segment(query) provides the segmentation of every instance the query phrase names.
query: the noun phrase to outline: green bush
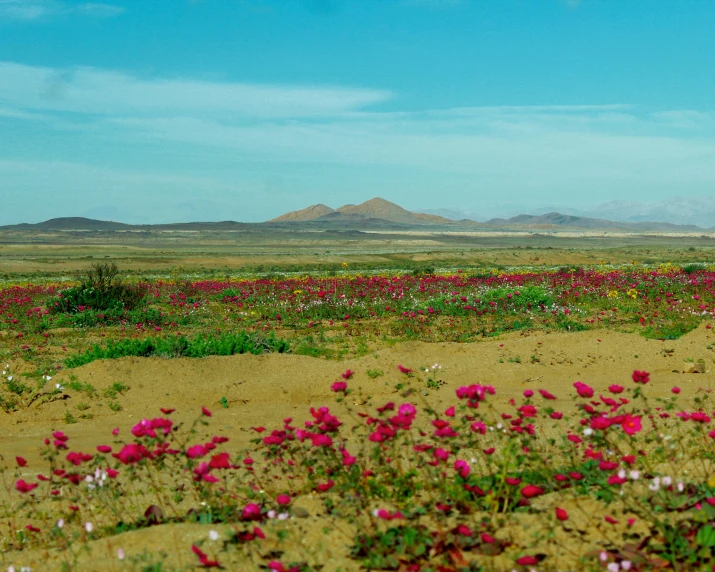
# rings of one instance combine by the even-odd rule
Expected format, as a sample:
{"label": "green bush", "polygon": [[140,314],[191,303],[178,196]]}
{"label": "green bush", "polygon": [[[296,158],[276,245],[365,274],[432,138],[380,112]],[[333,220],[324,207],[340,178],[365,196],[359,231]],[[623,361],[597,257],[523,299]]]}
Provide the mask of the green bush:
{"label": "green bush", "polygon": [[71,287],[63,291],[55,298],[48,301],[47,306],[51,313],[77,313],[87,308],[101,312],[120,312],[124,310],[132,310],[138,307],[144,300],[146,292],[143,288],[125,283],[119,274],[119,269],[115,263],[95,263],[79,277],[79,285]]}
{"label": "green bush", "polygon": [[163,357],[167,358],[184,357],[198,358],[213,355],[231,355],[247,353],[256,354],[277,352],[284,353],[289,351],[288,341],[276,338],[273,334],[266,336],[242,331],[237,333],[223,334],[219,337],[204,336],[200,334],[191,338],[181,336],[161,338],[153,337],[137,340],[110,341],[103,347],[97,344],[90,350],[71,356],[65,360],[65,365],[70,368],[78,367],[99,359],[114,359],[124,357]]}

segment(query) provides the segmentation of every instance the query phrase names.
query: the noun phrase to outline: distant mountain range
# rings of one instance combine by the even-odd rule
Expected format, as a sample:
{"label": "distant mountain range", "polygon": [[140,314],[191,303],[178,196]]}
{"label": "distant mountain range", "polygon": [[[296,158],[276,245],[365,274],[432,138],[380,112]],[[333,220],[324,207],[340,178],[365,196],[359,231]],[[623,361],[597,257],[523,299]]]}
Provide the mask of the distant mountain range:
{"label": "distant mountain range", "polygon": [[604,230],[634,232],[702,232],[707,229],[690,224],[684,225],[667,222],[635,221],[620,221],[553,212],[542,214],[524,214],[508,218],[494,218],[482,223],[466,218],[458,220],[437,214],[412,212],[381,198],[374,198],[358,205],[349,204],[335,209],[323,204],[318,204],[284,214],[272,220],[261,223],[245,223],[233,221],[135,225],[77,217],[56,218],[39,223],[2,226],[0,230],[71,231],[95,231],[220,230],[249,231],[272,230],[322,230],[329,231],[402,230],[417,229],[441,231],[469,230],[473,231],[506,230]]}
{"label": "distant mountain range", "polygon": [[[590,207],[577,208],[548,206],[532,207],[528,210],[535,216],[547,215],[556,212],[566,215],[617,222],[633,223],[644,222],[659,222],[689,226],[693,225],[703,228],[715,228],[715,197],[695,197],[676,197],[656,203],[647,203],[621,200],[608,202]],[[438,215],[453,220],[457,220],[466,218],[479,221],[487,221],[496,217],[508,220],[510,215],[505,215],[510,211],[515,212],[512,206],[488,204],[479,211],[472,209],[451,209],[447,208],[427,209],[419,212]]]}

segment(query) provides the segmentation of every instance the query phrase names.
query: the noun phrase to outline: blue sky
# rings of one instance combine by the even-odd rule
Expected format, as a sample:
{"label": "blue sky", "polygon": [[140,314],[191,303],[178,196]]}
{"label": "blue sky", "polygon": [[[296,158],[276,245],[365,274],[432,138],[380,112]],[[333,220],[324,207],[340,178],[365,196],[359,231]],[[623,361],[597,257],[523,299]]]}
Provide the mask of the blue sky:
{"label": "blue sky", "polygon": [[583,208],[616,200],[656,203],[677,196],[712,196],[715,176],[715,3],[708,0],[123,0],[100,2],[49,0],[0,0],[0,224],[41,221],[54,216],[84,216],[133,222],[224,220],[260,221],[319,201],[334,207],[380,196],[414,210],[445,208],[466,210],[478,217],[525,212],[543,207]]}

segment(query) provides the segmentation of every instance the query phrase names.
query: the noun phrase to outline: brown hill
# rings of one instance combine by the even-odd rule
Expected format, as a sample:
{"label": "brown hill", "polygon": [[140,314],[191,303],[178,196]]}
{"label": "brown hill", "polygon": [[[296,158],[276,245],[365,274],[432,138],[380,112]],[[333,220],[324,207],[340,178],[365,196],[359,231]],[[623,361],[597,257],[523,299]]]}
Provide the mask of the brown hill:
{"label": "brown hill", "polygon": [[414,213],[403,208],[396,204],[380,198],[373,198],[359,205],[344,205],[336,210],[342,214],[354,217],[381,219],[396,223],[417,224],[431,223],[436,224],[452,224],[450,220],[439,216],[419,213]]}
{"label": "brown hill", "polygon": [[335,210],[323,204],[316,204],[297,211],[293,211],[282,215],[268,222],[287,222],[310,221],[315,220],[321,217],[334,212]]}
{"label": "brown hill", "polygon": [[373,220],[380,220],[400,224],[446,224],[453,225],[454,221],[435,215],[418,213],[414,213],[403,208],[396,204],[380,198],[373,198],[359,205],[347,204],[335,210],[322,204],[314,205],[301,210],[287,213],[268,222],[304,222],[308,221],[325,222],[355,222]]}

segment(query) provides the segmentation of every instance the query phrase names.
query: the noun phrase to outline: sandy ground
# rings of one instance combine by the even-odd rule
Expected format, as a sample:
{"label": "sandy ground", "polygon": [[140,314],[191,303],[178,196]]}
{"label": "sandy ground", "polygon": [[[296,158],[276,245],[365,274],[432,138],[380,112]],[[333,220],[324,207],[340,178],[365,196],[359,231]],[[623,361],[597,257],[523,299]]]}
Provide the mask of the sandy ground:
{"label": "sandy ground", "polygon": [[[572,407],[573,382],[581,379],[601,391],[613,383],[627,384],[634,369],[650,371],[649,396],[669,396],[671,387],[679,385],[684,399],[715,388],[715,351],[706,347],[715,343],[715,332],[704,325],[676,341],[647,340],[637,335],[605,331],[562,333],[516,334],[471,344],[410,342],[398,344],[363,357],[339,362],[294,355],[247,355],[193,359],[128,358],[95,362],[79,368],[58,373],[53,382],[66,383],[71,373],[101,391],[117,380],[131,387],[119,400],[124,410],[115,413],[87,398],[70,392],[72,398],[10,414],[0,413],[0,450],[8,461],[18,454],[28,459],[27,476],[34,476],[41,468],[39,454],[44,437],[57,428],[66,432],[77,450],[92,450],[104,436],[110,443],[112,427],[125,431],[142,418],[159,415],[159,407],[176,407],[176,420],[192,421],[203,404],[213,410],[212,429],[231,438],[229,451],[244,449],[255,436],[250,426],[278,427],[284,417],[294,417],[299,423],[307,419],[309,406],[327,405],[339,412],[329,387],[347,367],[356,372],[350,386],[372,396],[375,406],[395,398],[393,385],[401,379],[397,363],[416,369],[441,365],[437,378],[445,383],[439,390],[426,390],[431,405],[454,404],[454,390],[461,385],[476,383],[493,384],[497,391],[495,404],[499,407],[513,397],[518,398],[525,389],[546,388],[558,397],[554,407],[565,411]],[[162,547],[170,553],[172,566],[184,566],[195,562],[186,540],[206,535],[206,528],[199,525],[171,525],[130,533],[92,543],[94,556],[77,569],[91,570],[111,569],[119,564],[112,555],[120,544],[129,555]],[[68,407],[77,417],[76,404],[86,400],[95,418],[67,426],[63,420]],[[59,563],[49,565],[46,554],[26,553],[22,555],[4,555],[6,563],[19,556],[39,569],[54,569]],[[333,547],[323,554],[329,561],[341,539],[323,536],[313,541]],[[705,373],[684,373],[689,361],[703,359],[706,365]],[[354,569],[352,562],[341,559],[341,565],[326,566],[325,570]],[[382,370],[384,375],[371,380],[366,371]],[[24,364],[12,363],[13,372],[21,372]],[[225,396],[230,406],[224,409],[219,402]],[[350,399],[360,402],[356,392]]]}

